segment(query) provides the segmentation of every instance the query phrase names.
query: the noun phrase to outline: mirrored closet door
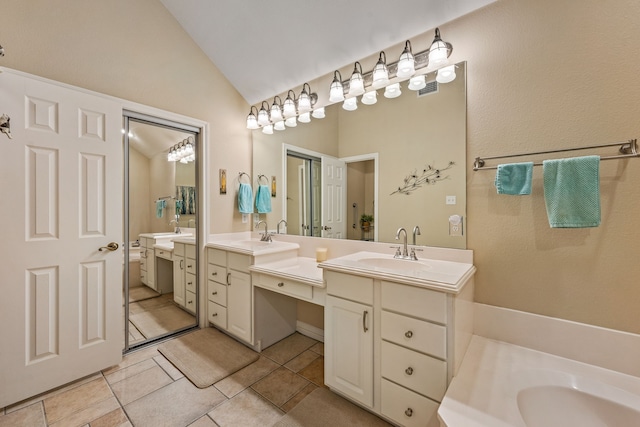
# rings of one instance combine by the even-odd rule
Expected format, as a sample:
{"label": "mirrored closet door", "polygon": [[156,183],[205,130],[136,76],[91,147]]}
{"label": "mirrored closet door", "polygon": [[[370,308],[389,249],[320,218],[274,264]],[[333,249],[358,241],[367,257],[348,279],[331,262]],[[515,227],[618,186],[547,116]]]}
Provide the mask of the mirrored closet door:
{"label": "mirrored closet door", "polygon": [[199,218],[197,213],[199,160],[198,151],[199,129],[186,125],[136,113],[125,112],[123,120],[125,165],[124,238],[124,268],[123,293],[125,336],[125,351],[156,340],[197,326],[197,234]]}

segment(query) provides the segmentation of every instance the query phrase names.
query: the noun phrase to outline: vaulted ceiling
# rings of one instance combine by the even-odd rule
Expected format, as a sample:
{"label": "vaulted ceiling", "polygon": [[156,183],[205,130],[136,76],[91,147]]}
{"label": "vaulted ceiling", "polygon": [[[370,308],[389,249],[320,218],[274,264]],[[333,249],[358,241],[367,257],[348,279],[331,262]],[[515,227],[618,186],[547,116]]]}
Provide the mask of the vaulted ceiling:
{"label": "vaulted ceiling", "polygon": [[315,0],[160,0],[164,5],[249,104],[255,104],[321,76],[450,21],[495,1],[491,0]]}

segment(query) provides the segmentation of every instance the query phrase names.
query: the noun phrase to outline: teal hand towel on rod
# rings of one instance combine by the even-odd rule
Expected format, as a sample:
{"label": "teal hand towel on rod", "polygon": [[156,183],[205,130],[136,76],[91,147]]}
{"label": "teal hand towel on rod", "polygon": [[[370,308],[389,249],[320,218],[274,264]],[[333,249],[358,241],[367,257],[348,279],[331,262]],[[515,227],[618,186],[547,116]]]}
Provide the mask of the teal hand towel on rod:
{"label": "teal hand towel on rod", "polygon": [[271,204],[271,196],[269,186],[262,184],[258,186],[256,197],[256,207],[258,213],[269,213],[272,211]]}
{"label": "teal hand towel on rod", "polygon": [[157,200],[156,203],[156,216],[157,218],[161,218],[163,217],[164,209],[166,206],[166,202],[163,198],[163,200]]}
{"label": "teal hand towel on rod", "polygon": [[240,183],[238,194],[238,204],[239,212],[245,214],[249,214],[253,213],[253,194],[252,190],[251,185],[244,183]]}
{"label": "teal hand towel on rod", "polygon": [[504,164],[498,165],[495,180],[495,184],[498,194],[513,195],[531,195],[533,167],[533,162],[523,162],[521,163]]}
{"label": "teal hand towel on rod", "polygon": [[583,157],[543,161],[543,171],[544,193],[545,202],[549,223],[552,228],[582,228],[599,226],[601,221],[599,179],[599,172],[600,156],[585,156]]}

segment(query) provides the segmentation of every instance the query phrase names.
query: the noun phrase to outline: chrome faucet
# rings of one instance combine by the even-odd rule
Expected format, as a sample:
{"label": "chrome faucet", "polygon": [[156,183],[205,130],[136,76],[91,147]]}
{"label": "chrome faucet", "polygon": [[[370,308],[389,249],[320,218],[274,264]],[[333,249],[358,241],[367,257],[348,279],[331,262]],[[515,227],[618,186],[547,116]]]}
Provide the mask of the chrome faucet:
{"label": "chrome faucet", "polygon": [[170,225],[173,223],[174,223],[176,224],[175,233],[180,235],[181,231],[178,220],[174,219],[169,222],[169,226]]}
{"label": "chrome faucet", "polygon": [[417,235],[421,235],[421,232],[419,226],[416,225],[413,230],[413,244],[415,247],[416,243],[416,237]]}
{"label": "chrome faucet", "polygon": [[271,233],[268,232],[268,228],[267,224],[264,220],[260,220],[255,226],[256,230],[262,224],[264,224],[264,233],[261,238],[260,241],[268,242],[272,241],[271,237]]}
{"label": "chrome faucet", "polygon": [[[404,233],[403,248],[402,254],[401,257],[404,258],[408,258],[409,256],[408,252],[407,239],[407,233],[405,228],[402,227],[398,229],[395,239],[399,241],[401,231],[402,232]],[[396,252],[396,256],[397,258],[397,254]]]}
{"label": "chrome faucet", "polygon": [[285,227],[289,225],[287,223],[283,218],[282,220],[278,222],[277,227],[277,234],[280,234],[280,226],[283,222]]}

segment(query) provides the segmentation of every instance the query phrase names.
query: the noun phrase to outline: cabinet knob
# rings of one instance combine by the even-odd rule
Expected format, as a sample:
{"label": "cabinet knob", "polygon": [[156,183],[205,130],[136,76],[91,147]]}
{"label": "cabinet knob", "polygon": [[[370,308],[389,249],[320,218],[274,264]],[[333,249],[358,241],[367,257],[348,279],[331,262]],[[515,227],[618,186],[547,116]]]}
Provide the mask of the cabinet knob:
{"label": "cabinet knob", "polygon": [[408,375],[412,375],[413,371],[413,368],[412,367],[408,367],[405,371],[406,374]]}
{"label": "cabinet knob", "polygon": [[213,276],[217,276],[218,273],[215,271],[210,274]]}
{"label": "cabinet knob", "polygon": [[187,265],[187,268],[192,268],[192,265]]}
{"label": "cabinet knob", "polygon": [[405,415],[408,417],[411,417],[413,413],[413,410],[411,408],[407,408],[405,411]]}
{"label": "cabinet knob", "polygon": [[282,282],[280,282],[276,285],[279,287],[283,287],[284,285],[284,283]]}
{"label": "cabinet knob", "polygon": [[408,331],[405,333],[405,337],[410,338],[413,336],[413,332],[412,331]]}
{"label": "cabinet knob", "polygon": [[212,292],[212,295],[217,295],[218,293],[219,292],[216,291]]}
{"label": "cabinet knob", "polygon": [[186,283],[189,285],[192,285],[194,283],[190,281],[191,282]]}
{"label": "cabinet knob", "polygon": [[214,313],[210,316],[214,317],[218,316],[218,313]]}
{"label": "cabinet knob", "polygon": [[191,301],[186,302],[189,304],[192,304],[194,302],[190,300]]}

